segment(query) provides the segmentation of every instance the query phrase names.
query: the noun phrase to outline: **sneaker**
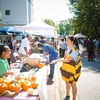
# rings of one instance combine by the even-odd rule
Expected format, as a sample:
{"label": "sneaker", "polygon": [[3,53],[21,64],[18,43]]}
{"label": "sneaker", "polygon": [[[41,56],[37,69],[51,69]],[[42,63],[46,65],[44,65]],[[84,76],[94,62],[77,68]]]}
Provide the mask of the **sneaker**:
{"label": "sneaker", "polygon": [[49,74],[48,77],[52,80],[53,79],[53,75]]}
{"label": "sneaker", "polygon": [[70,96],[66,96],[63,100],[70,100]]}
{"label": "sneaker", "polygon": [[47,85],[52,85],[53,83],[52,79],[48,77],[47,80]]}

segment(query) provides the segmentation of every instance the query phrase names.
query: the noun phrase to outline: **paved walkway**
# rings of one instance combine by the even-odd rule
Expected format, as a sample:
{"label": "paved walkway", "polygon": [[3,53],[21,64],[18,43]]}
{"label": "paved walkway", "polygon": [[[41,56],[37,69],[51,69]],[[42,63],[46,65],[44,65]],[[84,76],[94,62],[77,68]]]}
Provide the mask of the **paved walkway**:
{"label": "paved walkway", "polygon": [[[83,66],[82,69],[82,73],[80,77],[78,82],[77,83],[78,92],[77,95],[77,99],[75,100],[100,100],[100,64],[99,66],[100,62],[100,54],[96,54],[96,57],[94,61],[92,62],[88,62],[87,57],[87,53],[85,49],[80,45],[81,53],[81,58]],[[47,84],[48,92],[50,100],[63,100],[63,98],[64,98],[66,94],[65,95],[66,91],[65,86],[65,82],[62,80],[61,75],[59,68],[61,67],[61,63],[58,62],[56,65],[55,69],[55,73],[53,81],[48,85]],[[70,100],[72,100],[72,93],[71,96],[70,94],[71,98]],[[48,66],[48,70],[49,72],[49,68]]]}
{"label": "paved walkway", "polygon": [[[90,62],[88,62],[87,58],[87,54],[86,50],[82,47],[80,45],[81,49],[81,58],[83,66],[82,69],[82,73],[80,77],[78,82],[77,83],[77,90],[78,88],[77,95],[77,99],[75,100],[100,100],[100,64],[99,66],[100,62],[100,54],[96,54],[96,57],[94,61]],[[61,74],[59,69],[61,65],[62,64],[58,62],[56,65],[55,72],[54,84],[55,96],[55,100],[63,100],[63,98],[64,98],[66,94],[64,93],[66,93],[65,84],[61,77]],[[72,93],[71,96],[70,94],[71,98],[70,100],[72,100]],[[50,100],[52,100],[51,98]]]}

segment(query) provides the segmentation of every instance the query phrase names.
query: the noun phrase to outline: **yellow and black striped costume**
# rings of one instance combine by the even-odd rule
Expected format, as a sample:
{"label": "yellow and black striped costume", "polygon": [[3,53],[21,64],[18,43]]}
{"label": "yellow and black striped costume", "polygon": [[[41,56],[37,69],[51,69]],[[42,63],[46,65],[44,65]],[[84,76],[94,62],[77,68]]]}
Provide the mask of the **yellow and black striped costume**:
{"label": "yellow and black striped costume", "polygon": [[[75,84],[78,80],[79,77],[81,73],[81,66],[82,64],[80,60],[80,54],[78,51],[78,58],[76,62],[73,60],[69,62],[65,63],[62,63],[62,67],[60,68],[62,76],[62,79],[67,82],[73,84]],[[65,59],[69,58],[67,57],[70,56],[71,53],[75,50],[77,49],[75,47],[73,48],[72,49],[67,56],[64,57],[64,59]]]}

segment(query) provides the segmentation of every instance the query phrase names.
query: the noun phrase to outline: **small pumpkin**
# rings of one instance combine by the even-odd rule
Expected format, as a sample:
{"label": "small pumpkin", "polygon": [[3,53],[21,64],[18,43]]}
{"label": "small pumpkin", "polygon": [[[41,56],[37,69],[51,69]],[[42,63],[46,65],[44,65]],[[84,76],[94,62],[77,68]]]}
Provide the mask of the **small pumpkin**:
{"label": "small pumpkin", "polygon": [[31,95],[29,96],[33,95],[34,91],[32,88],[28,88],[30,89],[27,89],[28,95]]}
{"label": "small pumpkin", "polygon": [[26,84],[24,84],[22,85],[22,89],[26,91],[28,88],[31,88],[31,82],[27,80]]}
{"label": "small pumpkin", "polygon": [[31,86],[32,88],[36,89],[38,86],[38,84],[36,83],[32,83]]}
{"label": "small pumpkin", "polygon": [[11,92],[15,92],[18,93],[21,89],[21,88],[20,84],[19,84],[15,82],[15,83],[10,84],[8,88]]}
{"label": "small pumpkin", "polygon": [[12,81],[8,79],[4,79],[4,83],[7,84],[8,87],[10,85]]}
{"label": "small pumpkin", "polygon": [[26,80],[22,79],[16,82],[19,84],[21,85],[19,86],[25,85],[26,84]]}
{"label": "small pumpkin", "polygon": [[1,79],[0,77],[0,83],[4,82],[3,81],[2,77]]}
{"label": "small pumpkin", "polygon": [[17,81],[21,79],[21,77],[19,76],[15,76],[15,80],[17,80]]}
{"label": "small pumpkin", "polygon": [[31,80],[34,81],[36,81],[36,77],[35,76],[31,76]]}
{"label": "small pumpkin", "polygon": [[44,65],[44,63],[39,63],[37,66],[38,68],[42,68]]}
{"label": "small pumpkin", "polygon": [[8,88],[7,83],[6,85],[3,81],[1,84],[0,82],[0,94],[6,91]]}

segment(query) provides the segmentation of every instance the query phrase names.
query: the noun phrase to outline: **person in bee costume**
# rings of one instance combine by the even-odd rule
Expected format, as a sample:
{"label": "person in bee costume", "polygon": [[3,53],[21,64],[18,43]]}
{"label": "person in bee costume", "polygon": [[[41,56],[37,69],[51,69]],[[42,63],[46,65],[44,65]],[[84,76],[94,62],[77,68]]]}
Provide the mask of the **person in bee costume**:
{"label": "person in bee costume", "polygon": [[63,59],[60,59],[54,60],[50,63],[53,63],[62,62],[62,65],[60,69],[62,75],[62,79],[65,81],[66,85],[66,98],[65,96],[64,100],[69,100],[70,98],[70,87],[72,87],[72,91],[73,99],[71,100],[76,100],[76,96],[77,92],[76,82],[77,82],[81,73],[81,62],[80,58],[79,47],[77,39],[73,37],[67,37],[66,40],[67,47],[65,55]]}

